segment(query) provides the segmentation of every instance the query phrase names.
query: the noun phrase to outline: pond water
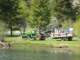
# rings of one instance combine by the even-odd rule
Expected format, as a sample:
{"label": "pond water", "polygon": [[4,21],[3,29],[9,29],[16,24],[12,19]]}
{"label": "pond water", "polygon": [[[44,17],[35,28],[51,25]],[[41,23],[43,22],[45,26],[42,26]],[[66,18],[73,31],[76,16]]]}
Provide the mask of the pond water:
{"label": "pond water", "polygon": [[[52,52],[44,50],[35,51],[34,49],[29,49],[31,50],[27,49],[22,49],[24,50],[20,49],[22,50],[18,49],[9,49],[3,50],[4,49],[0,50],[0,60],[80,60],[80,54],[77,54],[71,51],[63,51],[62,49],[62,51],[58,49],[56,50],[52,49],[54,50]],[[58,50],[58,51],[57,52],[57,50]]]}

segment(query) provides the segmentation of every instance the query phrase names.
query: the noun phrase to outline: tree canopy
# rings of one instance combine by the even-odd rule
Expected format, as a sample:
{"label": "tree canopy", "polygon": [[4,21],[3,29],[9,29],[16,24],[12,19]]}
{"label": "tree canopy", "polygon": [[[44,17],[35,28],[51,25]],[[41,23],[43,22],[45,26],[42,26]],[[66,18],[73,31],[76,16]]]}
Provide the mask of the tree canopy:
{"label": "tree canopy", "polygon": [[75,0],[0,0],[0,20],[4,21],[11,30],[14,26],[18,26],[19,24],[19,26],[23,25],[26,26],[26,21],[31,27],[38,28],[43,28],[47,26],[50,22],[51,21],[51,17],[56,17],[58,21],[61,21],[70,19],[72,21],[76,21],[77,18],[80,14],[80,4],[77,4],[75,7],[73,3]]}
{"label": "tree canopy", "polygon": [[79,15],[79,11],[78,11],[80,7],[79,5],[75,5],[77,6],[75,8],[73,4],[74,0],[52,0],[52,3],[56,4],[52,7],[52,12],[54,16],[56,16],[58,20],[63,20],[61,21],[71,19],[73,21],[75,21],[77,16]]}
{"label": "tree canopy", "polygon": [[30,22],[33,27],[40,28],[45,27],[49,24],[50,20],[50,10],[48,4],[49,6],[49,1],[47,0],[32,0],[31,9],[29,19],[30,17]]}

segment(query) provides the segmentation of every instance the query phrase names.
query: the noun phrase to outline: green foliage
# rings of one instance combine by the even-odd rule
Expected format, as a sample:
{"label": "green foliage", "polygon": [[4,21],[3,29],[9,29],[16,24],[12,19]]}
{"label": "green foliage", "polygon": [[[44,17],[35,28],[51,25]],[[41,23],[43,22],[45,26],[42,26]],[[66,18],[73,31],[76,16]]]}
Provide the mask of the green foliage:
{"label": "green foliage", "polygon": [[[8,22],[8,20],[10,20],[15,19],[13,18],[17,15],[15,14],[18,14],[17,10],[18,4],[17,6],[17,1],[15,0],[16,1],[12,0],[2,0],[0,3],[0,17],[1,15],[0,19],[1,17],[4,21]],[[5,18],[4,19],[4,17],[5,17]]]}
{"label": "green foliage", "polygon": [[[55,3],[55,6],[53,6],[53,10],[51,11],[53,11],[53,15],[57,17],[57,19],[61,20],[65,20],[68,19],[66,20],[70,19],[74,21],[75,21],[77,16],[79,12],[79,10],[78,12],[79,6],[73,7],[73,0],[53,0],[52,3],[56,2]],[[76,15],[76,13],[77,13],[77,14]]]}
{"label": "green foliage", "polygon": [[50,20],[50,10],[48,4],[49,6],[49,1],[47,0],[32,0],[32,2],[30,14],[29,18],[30,20],[29,19],[30,24],[34,27],[40,27],[38,28],[42,27],[45,27],[49,24]]}
{"label": "green foliage", "polygon": [[[25,1],[23,0],[1,0],[0,3],[0,19],[5,22],[7,27],[12,31],[12,30],[15,26],[18,27],[19,26],[20,28],[21,25],[26,25],[25,21],[23,20],[27,20],[25,18],[27,14],[26,12],[26,8]],[[21,26],[23,27],[25,26]],[[12,32],[11,31],[11,33],[12,33]]]}
{"label": "green foliage", "polygon": [[[30,24],[31,27],[37,28],[39,29],[47,27],[48,24],[52,22],[49,22],[52,20],[50,20],[51,18],[49,17],[56,17],[58,22],[61,23],[62,23],[64,19],[64,21],[66,24],[63,24],[66,28],[66,25],[68,26],[67,21],[69,22],[69,20],[72,21],[79,20],[80,16],[80,5],[78,4],[75,5],[77,6],[73,6],[73,0],[0,0],[0,20],[1,20],[7,24],[5,25],[9,27],[9,29],[15,28],[14,27],[16,26],[20,28],[22,26],[24,29],[25,32],[26,25],[27,23]],[[77,26],[77,22],[76,21],[74,25]],[[55,23],[54,21],[53,25]]]}
{"label": "green foliage", "polygon": [[73,24],[74,32],[77,37],[80,37],[80,19]]}
{"label": "green foliage", "polygon": [[19,9],[18,8],[20,15],[24,17],[24,18],[28,17],[28,13],[29,11],[28,10],[28,6],[25,6],[28,4],[23,0],[19,0],[19,3],[18,1],[19,7],[18,5]]}
{"label": "green foliage", "polygon": [[18,1],[16,0],[1,0],[0,3],[0,16],[1,20],[2,20],[7,24],[11,31],[11,36],[12,34],[12,28],[15,23],[16,19],[15,21],[15,18],[18,14],[17,7],[18,9]]}
{"label": "green foliage", "polygon": [[5,23],[1,21],[0,22],[0,36],[3,36],[5,29],[6,31],[5,24]]}

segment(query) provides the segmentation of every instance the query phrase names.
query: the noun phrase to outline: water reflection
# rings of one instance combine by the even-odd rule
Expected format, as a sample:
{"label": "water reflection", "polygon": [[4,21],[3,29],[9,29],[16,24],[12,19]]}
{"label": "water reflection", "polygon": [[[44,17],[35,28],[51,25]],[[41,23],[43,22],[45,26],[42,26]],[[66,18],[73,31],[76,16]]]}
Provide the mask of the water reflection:
{"label": "water reflection", "polygon": [[26,50],[28,49],[22,50],[8,49],[6,50],[0,50],[0,60],[80,60],[80,54],[78,55],[77,55],[73,52],[69,50],[61,49],[62,50],[58,49],[53,49],[53,52],[47,51],[46,50],[36,51],[32,50],[34,49],[30,50]]}

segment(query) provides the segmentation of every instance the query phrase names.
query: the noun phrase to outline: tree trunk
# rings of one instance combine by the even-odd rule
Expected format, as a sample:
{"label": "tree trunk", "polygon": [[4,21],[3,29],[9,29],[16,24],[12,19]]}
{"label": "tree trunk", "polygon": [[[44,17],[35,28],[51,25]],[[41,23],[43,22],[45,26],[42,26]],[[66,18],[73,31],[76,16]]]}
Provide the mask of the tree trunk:
{"label": "tree trunk", "polygon": [[23,30],[24,33],[26,31],[26,27],[24,27]]}
{"label": "tree trunk", "polygon": [[10,35],[12,36],[12,25],[10,28],[10,32],[11,34]]}

